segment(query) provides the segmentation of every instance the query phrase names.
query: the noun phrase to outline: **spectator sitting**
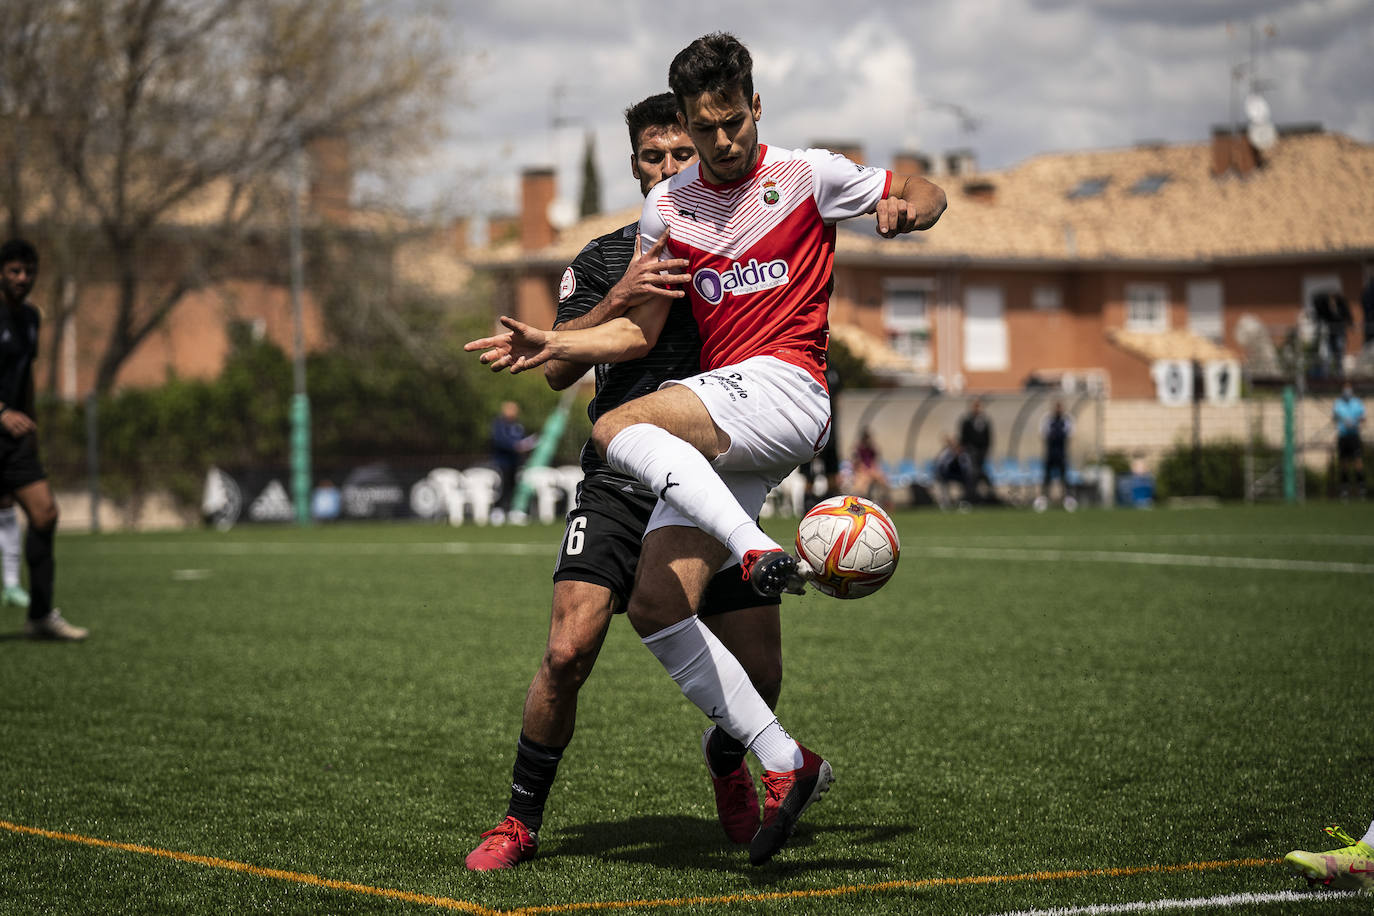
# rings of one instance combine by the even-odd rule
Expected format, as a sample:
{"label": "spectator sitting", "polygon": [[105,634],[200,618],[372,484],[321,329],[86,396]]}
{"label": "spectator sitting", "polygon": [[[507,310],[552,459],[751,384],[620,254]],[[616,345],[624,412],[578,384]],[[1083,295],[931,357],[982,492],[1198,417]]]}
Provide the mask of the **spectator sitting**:
{"label": "spectator sitting", "polygon": [[853,485],[855,493],[885,505],[888,501],[889,489],[888,479],[883,468],[869,429],[864,428],[854,449],[852,460]]}
{"label": "spectator sitting", "polygon": [[959,487],[959,503],[966,506],[972,489],[972,482],[973,469],[968,456],[956,440],[951,436],[946,436],[944,446],[935,458],[934,465],[937,498],[942,508],[948,508],[953,502],[950,485],[957,483]]}

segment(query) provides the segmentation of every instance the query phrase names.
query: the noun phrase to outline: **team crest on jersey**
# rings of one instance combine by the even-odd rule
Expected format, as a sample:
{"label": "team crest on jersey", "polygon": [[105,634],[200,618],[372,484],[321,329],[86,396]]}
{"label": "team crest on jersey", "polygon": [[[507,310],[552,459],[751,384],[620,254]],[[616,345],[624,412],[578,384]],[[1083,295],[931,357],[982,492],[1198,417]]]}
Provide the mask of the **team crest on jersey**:
{"label": "team crest on jersey", "polygon": [[565,271],[561,279],[559,291],[559,302],[563,302],[575,292],[576,286],[576,279],[571,267],[569,266]]}
{"label": "team crest on jersey", "polygon": [[780,194],[777,188],[777,182],[772,180],[768,180],[763,183],[761,198],[763,203],[768,206],[776,205],[780,200]]}

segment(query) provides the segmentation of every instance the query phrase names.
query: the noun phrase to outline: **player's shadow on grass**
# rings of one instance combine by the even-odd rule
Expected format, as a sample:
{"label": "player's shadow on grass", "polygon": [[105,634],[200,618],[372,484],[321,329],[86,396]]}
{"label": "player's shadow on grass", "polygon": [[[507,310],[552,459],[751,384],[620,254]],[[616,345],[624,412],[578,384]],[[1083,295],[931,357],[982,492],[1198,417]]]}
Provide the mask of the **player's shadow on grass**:
{"label": "player's shadow on grass", "polygon": [[755,868],[748,863],[748,846],[729,843],[717,821],[690,816],[640,816],[625,820],[560,825],[555,841],[540,847],[540,859],[554,859],[565,856],[586,856],[619,862],[672,869],[736,870],[759,884],[767,884],[780,877],[813,871],[888,867],[896,863],[874,856],[853,856],[816,858],[808,853],[820,835],[838,834],[847,850],[859,845],[877,847],[898,836],[912,831],[910,827],[800,823],[785,848],[767,865]]}

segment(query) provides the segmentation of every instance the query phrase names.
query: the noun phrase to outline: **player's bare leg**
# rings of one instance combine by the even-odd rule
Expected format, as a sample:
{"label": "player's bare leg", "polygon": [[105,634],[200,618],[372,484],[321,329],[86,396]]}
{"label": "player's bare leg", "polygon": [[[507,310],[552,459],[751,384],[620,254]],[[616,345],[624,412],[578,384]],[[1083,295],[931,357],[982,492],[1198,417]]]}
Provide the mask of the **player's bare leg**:
{"label": "player's bare leg", "polygon": [[527,693],[512,780],[511,800],[505,818],[497,827],[483,835],[482,842],[465,858],[468,870],[489,871],[509,868],[536,855],[543,813],[561,758],[574,733],[578,692],[594,666],[614,611],[615,598],[609,589],[595,584],[571,580],[556,582],[546,652]]}
{"label": "player's bare leg", "polygon": [[570,743],[575,729],[578,692],[590,673],[597,659],[613,614],[615,598],[608,588],[591,583],[570,580],[555,582],[549,634],[543,659],[527,693],[522,722],[523,733],[541,744],[562,747]]}

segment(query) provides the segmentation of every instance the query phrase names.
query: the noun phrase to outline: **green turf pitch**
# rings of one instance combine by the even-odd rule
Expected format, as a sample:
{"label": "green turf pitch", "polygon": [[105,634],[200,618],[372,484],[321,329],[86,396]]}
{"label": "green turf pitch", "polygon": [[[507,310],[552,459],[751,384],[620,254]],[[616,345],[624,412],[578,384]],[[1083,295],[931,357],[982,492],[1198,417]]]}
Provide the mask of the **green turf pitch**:
{"label": "green turf pitch", "polygon": [[[838,781],[771,866],[756,870],[719,832],[697,743],[703,720],[619,619],[580,702],[578,731],[549,804],[539,859],[506,874],[468,875],[461,859],[504,812],[523,696],[543,649],[557,529],[385,525],[151,535],[60,536],[58,604],[93,636],[81,646],[20,640],[21,616],[11,608],[0,626],[0,823],[351,883],[347,889],[23,832],[0,829],[0,913],[427,913],[439,906],[358,889],[425,895],[496,911],[538,906],[554,913],[640,900],[625,913],[977,914],[1221,897],[1209,914],[1370,913],[1371,899],[1327,896],[1244,903],[1234,895],[1291,892],[1300,886],[1273,863],[1173,870],[1187,864],[1278,859],[1291,848],[1328,848],[1325,823],[1362,833],[1374,812],[1374,507],[1318,505],[1181,511],[897,513],[904,551],[896,579],[876,596],[844,603],[815,594],[785,601],[784,725],[831,761]],[[1157,867],[1159,871],[982,881],[983,877]],[[775,520],[769,530],[790,539],[791,523]]]}

